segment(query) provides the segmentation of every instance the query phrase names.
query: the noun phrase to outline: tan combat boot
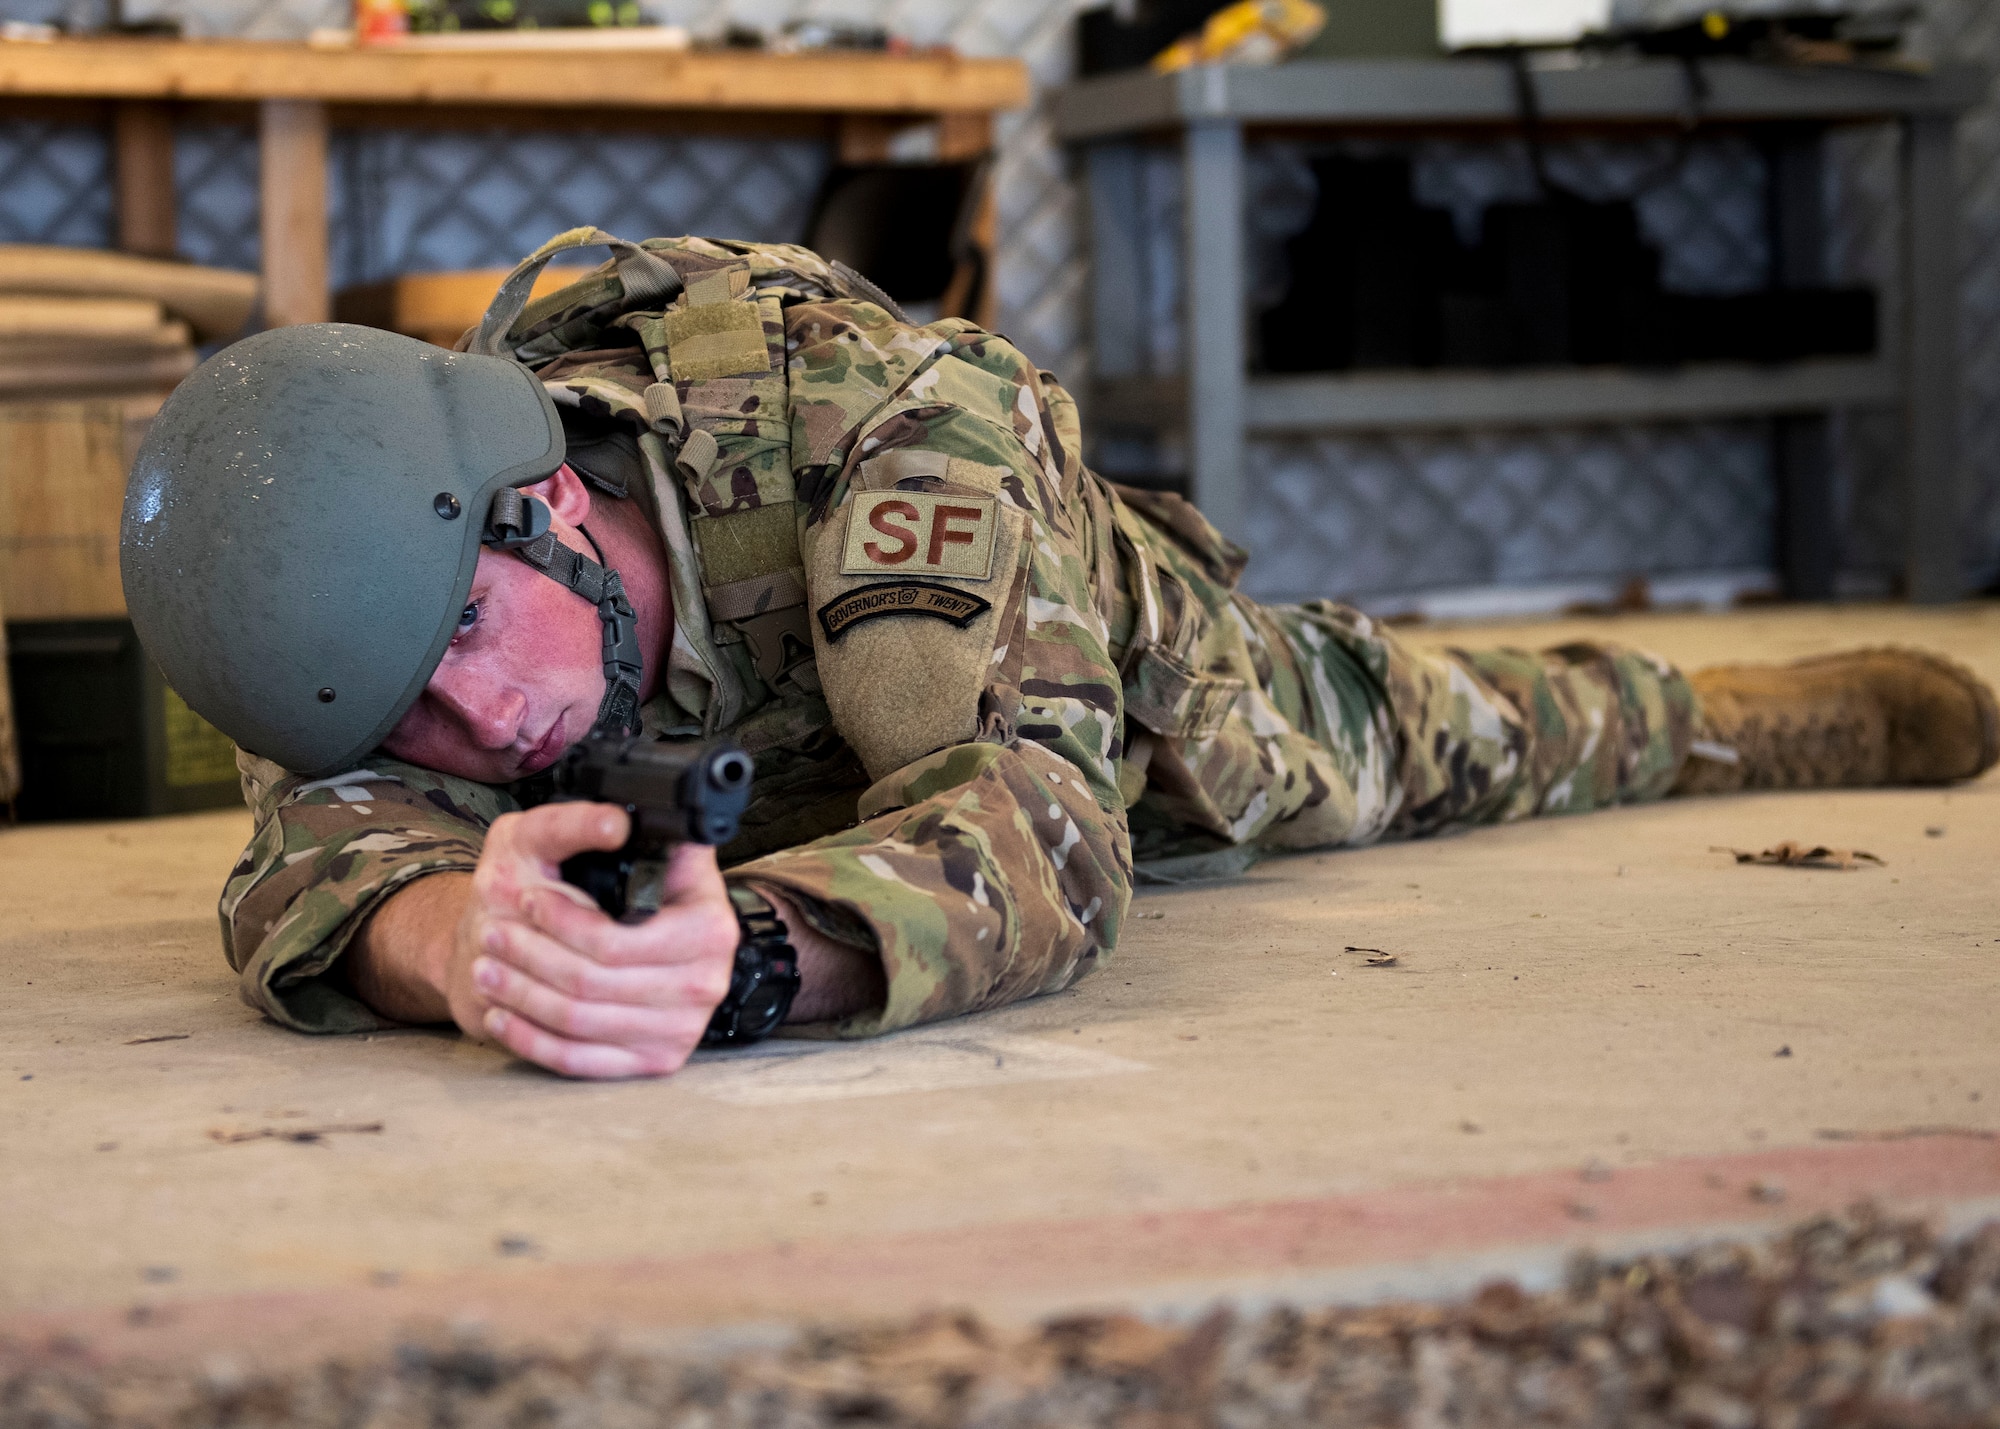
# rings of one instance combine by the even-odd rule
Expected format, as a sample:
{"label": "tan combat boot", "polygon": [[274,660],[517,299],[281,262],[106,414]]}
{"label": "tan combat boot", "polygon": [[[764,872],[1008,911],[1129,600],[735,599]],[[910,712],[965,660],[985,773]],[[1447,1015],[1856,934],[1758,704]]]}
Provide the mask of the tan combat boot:
{"label": "tan combat boot", "polygon": [[1979,775],[2000,759],[2000,712],[1990,689],[1967,669],[1941,657],[1908,649],[1882,648],[1815,657],[1781,665],[1731,665],[1702,670],[1690,676],[1700,704],[1699,737],[1673,788],[1675,795],[1744,790],[1943,783]]}

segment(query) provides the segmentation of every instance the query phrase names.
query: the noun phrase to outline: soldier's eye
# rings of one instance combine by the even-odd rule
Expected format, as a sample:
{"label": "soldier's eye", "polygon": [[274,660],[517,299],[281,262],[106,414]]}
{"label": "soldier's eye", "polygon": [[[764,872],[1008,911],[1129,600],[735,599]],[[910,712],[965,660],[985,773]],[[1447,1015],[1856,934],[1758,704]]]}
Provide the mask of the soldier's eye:
{"label": "soldier's eye", "polygon": [[461,612],[456,629],[456,635],[462,636],[470,631],[477,622],[480,612],[480,605],[477,601],[465,606]]}

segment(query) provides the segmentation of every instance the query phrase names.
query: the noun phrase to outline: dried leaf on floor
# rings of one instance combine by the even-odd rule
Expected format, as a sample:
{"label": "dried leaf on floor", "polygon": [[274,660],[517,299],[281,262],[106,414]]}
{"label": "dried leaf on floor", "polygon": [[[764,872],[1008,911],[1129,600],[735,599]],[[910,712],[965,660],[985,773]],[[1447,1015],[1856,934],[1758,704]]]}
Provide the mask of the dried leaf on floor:
{"label": "dried leaf on floor", "polygon": [[263,1140],[276,1140],[299,1144],[323,1144],[327,1137],[340,1134],[381,1134],[385,1128],[382,1122],[333,1124],[314,1127],[265,1127],[242,1131],[209,1130],[209,1138],[223,1144],[235,1144]]}
{"label": "dried leaf on floor", "polygon": [[1760,852],[1751,852],[1724,846],[1711,846],[1711,850],[1730,853],[1738,864],[1749,864],[1849,870],[1868,864],[1883,866],[1885,861],[1866,851],[1833,848],[1825,845],[1807,845],[1788,839]]}

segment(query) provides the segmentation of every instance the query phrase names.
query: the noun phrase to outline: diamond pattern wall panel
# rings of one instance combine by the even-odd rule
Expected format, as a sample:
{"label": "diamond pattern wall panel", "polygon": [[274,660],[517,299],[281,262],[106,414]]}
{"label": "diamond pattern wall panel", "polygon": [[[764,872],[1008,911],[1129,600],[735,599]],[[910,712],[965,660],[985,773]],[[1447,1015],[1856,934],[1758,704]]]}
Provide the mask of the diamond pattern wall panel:
{"label": "diamond pattern wall panel", "polygon": [[112,223],[108,144],[102,131],[92,126],[19,120],[0,126],[0,242],[103,246],[111,240]]}
{"label": "diamond pattern wall panel", "polygon": [[259,39],[300,39],[315,29],[346,27],[351,13],[351,0],[124,0],[124,11],[129,20],[168,19],[179,21],[186,35],[203,38],[230,37]]}
{"label": "diamond pattern wall panel", "polygon": [[255,130],[245,126],[182,123],[176,130],[177,241],[180,253],[195,262],[219,267],[254,270],[259,264],[258,145]]}
{"label": "diamond pattern wall panel", "polygon": [[77,0],[0,0],[0,20],[28,23],[64,24],[78,8]]}
{"label": "diamond pattern wall panel", "polygon": [[1757,422],[1550,431],[1308,438],[1252,442],[1248,540],[1255,554],[1244,588],[1262,599],[1293,600],[1324,596],[1370,600],[1440,589],[1770,568],[1774,493],[1765,432]]}
{"label": "diamond pattern wall panel", "polygon": [[[509,266],[556,232],[588,222],[631,237],[690,232],[795,242],[803,232],[827,161],[825,147],[812,141],[696,140],[588,133],[552,134],[361,131],[334,134],[329,197],[333,278],[336,288],[406,271]],[[257,144],[253,129],[225,126],[183,126],[177,134],[180,250],[195,261],[251,269],[258,263]]]}
{"label": "diamond pattern wall panel", "polygon": [[[1595,201],[1636,200],[1643,232],[1663,251],[1665,285],[1685,292],[1740,292],[1762,285],[1769,261],[1762,217],[1764,176],[1761,159],[1752,146],[1736,136],[1720,136],[1683,146],[1666,138],[1638,142],[1592,139],[1549,144],[1545,160],[1551,181],[1564,189]],[[1525,145],[1514,142],[1438,141],[1411,146],[1418,201],[1453,210],[1462,238],[1476,241],[1482,212],[1491,203],[1532,201],[1539,191]]]}
{"label": "diamond pattern wall panel", "polygon": [[693,232],[721,236],[797,242],[828,161],[819,142],[663,138],[625,134],[361,132],[339,136],[336,282],[343,285],[407,271],[510,266],[554,233],[586,223],[632,238]]}

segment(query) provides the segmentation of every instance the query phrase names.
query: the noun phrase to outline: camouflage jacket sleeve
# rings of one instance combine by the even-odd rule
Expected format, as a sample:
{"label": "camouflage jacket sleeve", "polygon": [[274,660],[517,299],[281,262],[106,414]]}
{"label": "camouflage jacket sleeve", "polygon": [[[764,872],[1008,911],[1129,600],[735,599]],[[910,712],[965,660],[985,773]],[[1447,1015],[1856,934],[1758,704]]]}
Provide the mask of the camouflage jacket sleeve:
{"label": "camouflage jacket sleeve", "polygon": [[247,754],[238,754],[245,794],[255,819],[254,835],[225,886],[219,908],[224,946],[246,1003],[285,1025],[307,1032],[347,1032],[374,1029],[382,1021],[347,991],[335,965],[366,917],[385,895],[429,873],[474,868],[487,826],[516,805],[503,791],[377,755],[354,771],[310,782]]}
{"label": "camouflage jacket sleeve", "polygon": [[[741,865],[732,876],[788,892],[823,932],[879,948],[889,981],[885,1007],[822,1030],[857,1037],[988,1007],[1067,985],[1112,947],[1131,894],[1129,843],[1117,776],[1122,724],[1120,681],[1094,592],[1109,540],[1078,491],[1088,477],[1063,433],[1069,400],[1003,341],[959,323],[920,330],[932,346],[918,367],[828,453],[811,452],[799,485],[802,549],[819,680],[837,727],[875,781],[861,797],[857,827]],[[808,404],[824,363],[846,371],[827,387],[848,403],[861,374],[893,372],[913,347],[911,330],[858,326],[852,308],[794,315],[793,330],[817,339],[794,347],[792,385]],[[840,424],[795,412],[795,456],[802,437]]]}

